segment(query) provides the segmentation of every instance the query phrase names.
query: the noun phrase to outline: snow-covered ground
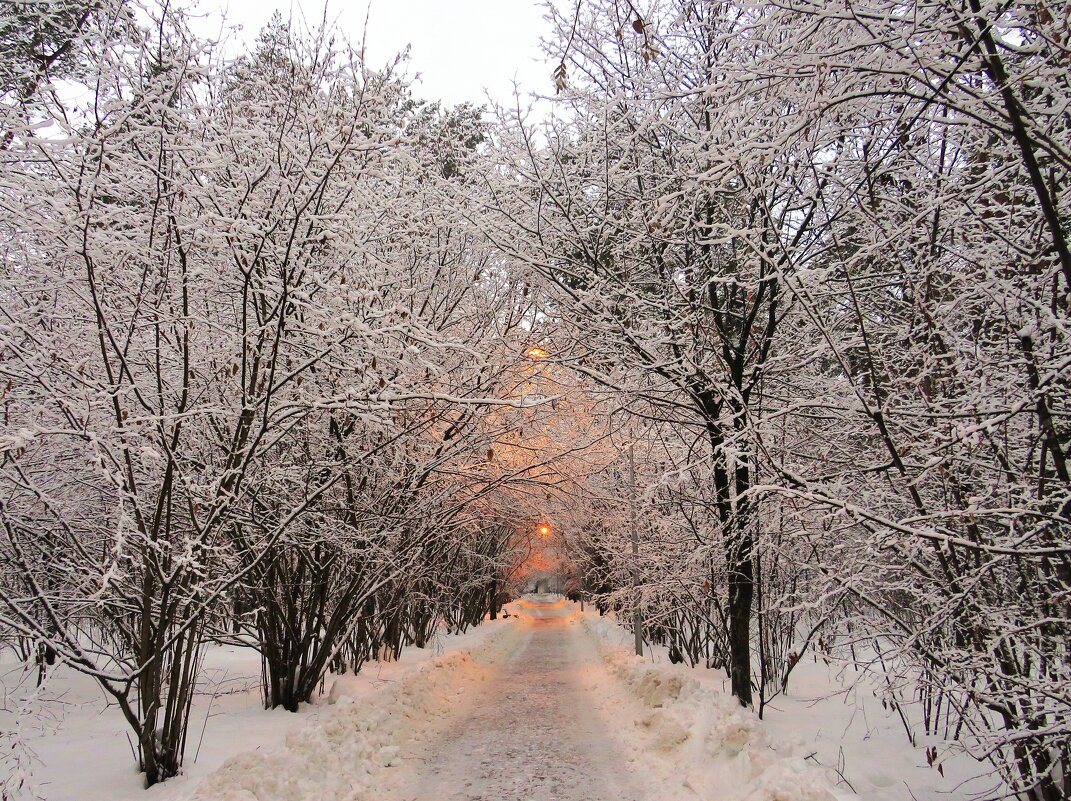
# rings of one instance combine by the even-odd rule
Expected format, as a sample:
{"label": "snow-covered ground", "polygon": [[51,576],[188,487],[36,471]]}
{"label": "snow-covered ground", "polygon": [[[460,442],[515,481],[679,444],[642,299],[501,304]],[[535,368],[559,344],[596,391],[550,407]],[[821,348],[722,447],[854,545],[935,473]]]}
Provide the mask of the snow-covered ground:
{"label": "snow-covered ground", "polygon": [[248,761],[253,755],[275,751],[338,717],[329,694],[363,700],[391,694],[393,689],[431,662],[479,648],[503,632],[505,621],[488,622],[461,635],[440,635],[426,649],[406,648],[399,662],[367,664],[361,674],[329,677],[326,696],[295,714],[281,710],[263,710],[259,685],[260,657],[250,648],[212,646],[206,650],[204,675],[194,706],[183,774],[147,791],[137,770],[126,727],[117,708],[109,704],[95,682],[69,669],[57,668],[39,694],[34,692],[37,671],[26,671],[8,650],[0,663],[0,748],[6,761],[0,761],[0,786],[19,758],[29,775],[27,783],[11,799],[59,801],[181,801],[191,797],[202,781],[235,757]]}
{"label": "snow-covered ground", "polygon": [[605,668],[593,640],[583,628],[575,607],[561,599],[525,599],[511,607],[516,616],[507,651],[495,660],[481,661],[479,672],[467,677],[456,707],[428,736],[412,739],[402,745],[400,769],[385,777],[379,798],[385,801],[411,801],[415,799],[454,801],[632,801],[665,797],[630,755],[633,712]]}
{"label": "snow-covered ground", "polygon": [[[938,741],[917,736],[921,728],[910,705],[902,708],[916,732],[917,746],[911,746],[898,713],[883,703],[879,679],[808,654],[792,673],[788,692],[767,705],[763,721],[739,708],[729,695],[729,683],[723,671],[695,669],[669,663],[667,648],[647,644],[644,659],[632,656],[633,635],[607,618],[588,611],[583,622],[601,644],[606,661],[651,710],[641,722],[672,769],[669,774],[701,789],[700,797],[731,801],[735,799],[772,799],[786,801],[826,797],[814,781],[819,774],[837,799],[858,798],[868,801],[956,801],[999,796],[1004,789],[985,773],[988,767]],[[936,745],[942,757],[931,766],[926,759],[926,746]],[[792,776],[802,763],[821,769],[820,773]]]}
{"label": "snow-covered ground", "polygon": [[[916,747],[911,746],[901,719],[891,706],[881,704],[884,691],[879,677],[810,655],[793,670],[789,693],[774,700],[767,709],[764,722],[770,731],[797,741],[815,755],[811,758],[841,770],[841,785],[852,787],[860,798],[876,801],[907,801],[927,799],[952,800],[1001,797],[1006,788],[986,772],[990,768],[936,738],[925,737],[917,708],[906,704],[901,707],[916,736]],[[941,756],[932,766],[927,763],[926,746],[934,745]]]}
{"label": "snow-covered ground", "polygon": [[[281,740],[288,731],[301,727],[308,715],[264,710],[260,700],[258,654],[245,647],[209,647],[205,653],[206,666],[192,714],[184,775],[145,794],[142,776],[137,772],[127,727],[117,707],[109,702],[94,680],[62,666],[56,667],[39,694],[33,693],[37,670],[28,671],[7,652],[0,667],[0,733],[0,739],[5,751],[22,751],[27,782],[15,798],[42,798],[48,801],[122,801],[146,798],[177,798],[190,789],[188,785],[219,767],[227,758],[239,752]],[[13,765],[0,765],[0,772]]]}
{"label": "snow-covered ground", "polygon": [[[557,598],[529,597],[508,606],[509,619],[488,623],[460,636],[442,637],[429,649],[407,649],[399,663],[369,664],[360,674],[334,678],[321,700],[297,715],[260,708],[257,655],[247,649],[218,647],[208,651],[206,680],[197,699],[184,776],[143,791],[120,717],[88,679],[59,669],[34,705],[37,714],[20,717],[21,741],[34,754],[31,790],[48,801],[278,801],[360,800],[643,801],[680,798],[725,801],[905,801],[942,798],[960,801],[989,786],[965,781],[980,768],[967,758],[945,759],[943,775],[927,765],[923,747],[911,748],[897,718],[864,683],[842,694],[843,677],[821,662],[798,666],[788,696],[778,699],[763,722],[729,697],[722,673],[670,665],[664,649],[649,648],[644,659],[631,655],[631,636],[612,621]],[[33,680],[18,664],[3,665],[4,701],[0,729],[9,733],[16,720],[11,712],[32,688]],[[34,798],[27,787],[19,798]]]}
{"label": "snow-covered ground", "polygon": [[662,649],[648,649],[646,658],[635,657],[631,649],[631,635],[607,619],[588,612],[582,619],[584,628],[598,644],[598,650],[606,667],[626,693],[633,710],[633,762],[655,777],[664,797],[713,801],[840,801],[850,796],[834,789],[835,775],[807,760],[808,751],[798,744],[772,735],[754,713],[741,707],[722,685],[721,674],[670,664]]}

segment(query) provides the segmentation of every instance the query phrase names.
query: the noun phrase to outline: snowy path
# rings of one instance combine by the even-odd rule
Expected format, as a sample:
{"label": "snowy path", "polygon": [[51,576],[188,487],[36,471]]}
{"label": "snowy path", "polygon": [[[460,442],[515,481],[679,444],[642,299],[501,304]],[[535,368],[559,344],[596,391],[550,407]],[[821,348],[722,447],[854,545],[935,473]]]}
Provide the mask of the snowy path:
{"label": "snowy path", "polygon": [[611,704],[605,683],[609,680],[593,643],[576,620],[570,604],[526,602],[526,612],[517,623],[516,647],[505,657],[486,666],[485,680],[467,692],[463,704],[443,722],[438,735],[403,748],[400,768],[387,770],[381,797],[393,801],[638,801],[650,797],[641,778],[630,771],[602,710]]}

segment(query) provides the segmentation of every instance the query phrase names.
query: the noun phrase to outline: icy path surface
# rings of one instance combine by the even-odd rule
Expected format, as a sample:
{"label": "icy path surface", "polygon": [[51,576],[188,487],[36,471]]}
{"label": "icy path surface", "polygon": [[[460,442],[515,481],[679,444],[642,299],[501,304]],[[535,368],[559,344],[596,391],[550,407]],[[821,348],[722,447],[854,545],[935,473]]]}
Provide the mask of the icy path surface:
{"label": "icy path surface", "polygon": [[605,669],[591,639],[578,623],[571,604],[525,601],[515,648],[506,656],[486,666],[485,680],[468,691],[464,701],[434,736],[402,748],[400,767],[385,771],[381,797],[395,801],[642,801],[650,796],[641,777],[632,774],[607,722],[612,712]]}

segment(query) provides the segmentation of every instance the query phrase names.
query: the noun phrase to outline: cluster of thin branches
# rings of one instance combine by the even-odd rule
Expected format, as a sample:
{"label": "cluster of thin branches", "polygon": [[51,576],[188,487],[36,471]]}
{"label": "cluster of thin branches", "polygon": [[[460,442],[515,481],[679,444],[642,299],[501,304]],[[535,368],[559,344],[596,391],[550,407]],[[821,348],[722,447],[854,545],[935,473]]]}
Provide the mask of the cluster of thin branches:
{"label": "cluster of thin branches", "polygon": [[248,644],[262,655],[265,704],[293,710],[313,699],[328,671],[358,670],[369,658],[396,658],[405,645],[426,646],[439,628],[461,631],[498,609],[506,580],[527,554],[510,488],[526,479],[530,461],[496,459],[495,443],[508,438],[539,402],[524,398],[527,309],[493,253],[446,199],[472,178],[470,163],[484,134],[477,110],[418,103],[392,69],[370,71],[353,49],[335,46],[326,33],[300,35],[277,18],[247,54],[233,60],[191,34],[180,15],[164,7],[73,1],[63,4],[18,4],[1,12],[5,60],[0,125],[0,405],[0,633],[45,670],[56,662],[94,677],[130,724],[147,785],[174,776],[182,766],[191,708],[206,648],[217,642]]}
{"label": "cluster of thin branches", "polygon": [[[539,128],[508,112],[496,134],[498,171],[508,179],[487,181],[490,236],[540,282],[547,316],[560,320],[555,360],[585,375],[633,420],[640,512],[638,560],[629,547],[627,471],[608,472],[592,497],[611,498],[586,521],[575,550],[587,562],[589,589],[627,610],[639,597],[652,636],[667,641],[678,658],[727,669],[736,697],[761,709],[784,685],[806,649],[839,650],[879,671],[889,685],[922,700],[924,727],[993,764],[1012,794],[1040,801],[1067,797],[1071,779],[1071,612],[1069,357],[1071,117],[1071,52],[1066,5],[1037,0],[990,3],[956,0],[713,3],[694,0],[594,0],[556,9],[559,113]],[[639,561],[642,592],[630,588]]]}

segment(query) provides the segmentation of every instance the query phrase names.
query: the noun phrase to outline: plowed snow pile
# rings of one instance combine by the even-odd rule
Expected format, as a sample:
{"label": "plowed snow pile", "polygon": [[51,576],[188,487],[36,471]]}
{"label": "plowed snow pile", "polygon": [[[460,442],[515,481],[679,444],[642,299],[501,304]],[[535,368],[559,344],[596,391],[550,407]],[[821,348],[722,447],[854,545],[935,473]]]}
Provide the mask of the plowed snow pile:
{"label": "plowed snow pile", "polygon": [[824,769],[806,763],[807,752],[802,746],[773,737],[754,713],[740,706],[731,695],[698,679],[691,668],[645,662],[620,645],[622,630],[609,620],[585,615],[584,624],[598,642],[602,657],[610,671],[640,704],[645,713],[639,723],[649,743],[648,757],[670,765],[657,771],[674,778],[705,801],[841,801],[851,797],[835,791]]}
{"label": "plowed snow pile", "polygon": [[[460,651],[433,658],[402,679],[395,691],[361,696],[348,695],[345,681],[331,689],[332,706],[307,726],[290,734],[282,748],[244,753],[233,758],[202,782],[192,797],[198,801],[309,801],[314,798],[335,801],[360,801],[375,797],[376,773],[397,761],[400,741],[419,737],[455,707],[466,683],[478,679],[483,670],[470,652]],[[489,655],[509,645],[504,626],[493,639],[478,647],[480,655]]]}

